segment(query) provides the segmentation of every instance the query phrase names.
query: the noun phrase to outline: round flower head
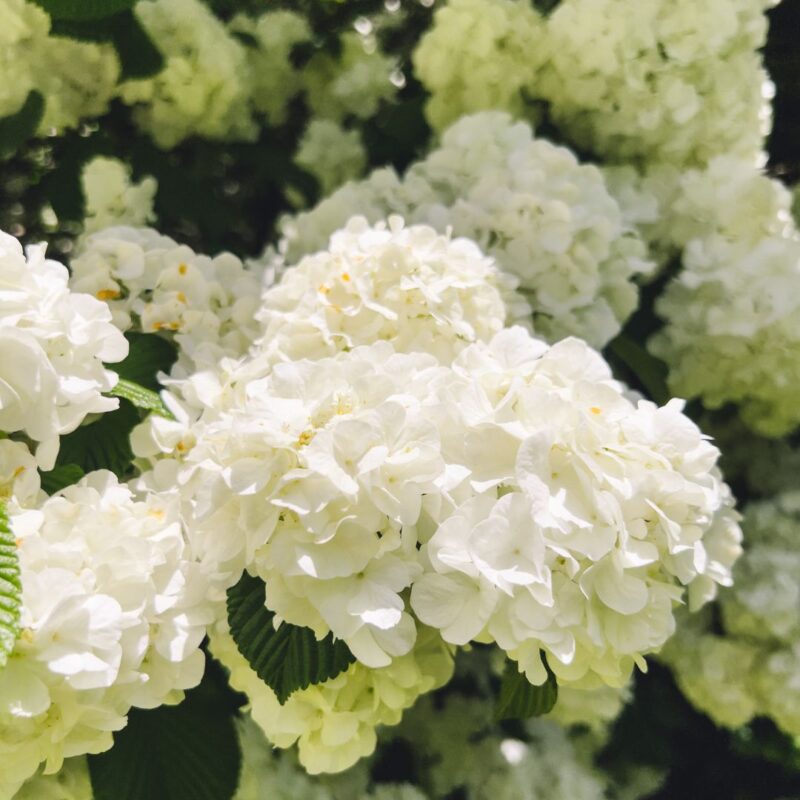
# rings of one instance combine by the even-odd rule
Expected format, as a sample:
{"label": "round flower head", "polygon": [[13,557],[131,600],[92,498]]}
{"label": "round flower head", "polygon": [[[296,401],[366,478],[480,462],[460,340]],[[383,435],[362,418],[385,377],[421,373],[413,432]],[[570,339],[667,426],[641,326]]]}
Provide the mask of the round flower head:
{"label": "round flower head", "polygon": [[661,409],[649,402],[629,400],[600,356],[578,340],[567,339],[550,348],[518,328],[501,332],[489,345],[475,344],[461,353],[453,366],[465,383],[450,386],[459,399],[450,407],[457,421],[442,433],[450,458],[471,468],[469,480],[475,493],[443,521],[421,549],[426,572],[413,583],[410,604],[419,618],[453,644],[493,640],[515,660],[535,684],[547,678],[539,653],[543,650],[560,683],[624,685],[635,662],[643,666],[643,654],[659,650],[674,629],[672,606],[683,597],[687,585],[690,605],[695,608],[714,595],[717,584],[730,584],[730,569],[739,552],[740,535],[730,495],[715,467],[718,453],[673,400]]}
{"label": "round flower head", "polygon": [[793,491],[748,506],[743,522],[746,549],[734,572],[734,586],[720,594],[722,636],[712,632],[709,618],[682,621],[677,634],[664,651],[663,657],[672,668],[681,689],[692,702],[722,726],[740,727],[756,716],[769,716],[792,737],[800,736],[800,620],[796,611],[800,605],[800,555],[796,550],[800,528],[800,493]]}
{"label": "round flower head", "polygon": [[526,302],[514,292],[515,279],[503,275],[472,241],[439,235],[427,226],[404,227],[402,218],[394,217],[371,228],[364,218],[356,217],[331,237],[328,249],[308,256],[286,271],[281,282],[264,294],[259,318],[265,330],[260,347],[281,359],[318,358],[345,349],[382,340],[391,342],[397,351],[431,352],[447,364],[466,343],[490,339],[509,319],[523,318],[530,312]]}
{"label": "round flower head", "polygon": [[128,81],[120,87],[121,98],[126,104],[134,106],[134,117],[139,127],[149,133],[160,147],[170,149],[193,134],[217,140],[253,140],[258,130],[253,120],[249,94],[250,76],[245,48],[200,0],[144,0],[136,4],[135,13],[145,30],[165,56],[165,67],[155,77]]}
{"label": "round flower head", "polygon": [[63,265],[45,258],[43,246],[29,248],[26,257],[19,241],[0,231],[0,410],[0,432],[21,432],[43,445],[38,454],[44,468],[51,467],[57,453],[58,435],[73,431],[90,413],[99,413],[117,408],[118,400],[102,396],[116,384],[116,375],[104,368],[103,362],[118,362],[127,355],[128,345],[121,333],[111,323],[111,316],[105,304],[90,296],[70,291],[67,285],[68,273]]}
{"label": "round flower head", "polygon": [[244,354],[257,334],[258,327],[253,318],[258,306],[263,281],[272,282],[270,273],[245,268],[241,261],[230,253],[223,253],[213,258],[198,254],[149,228],[112,227],[86,237],[71,264],[72,274],[70,282],[73,289],[90,293],[108,303],[116,325],[123,331],[132,329],[174,337],[179,349],[178,374],[184,374],[214,363],[223,356],[237,357]]}
{"label": "round flower head", "polygon": [[154,496],[136,497],[109,472],[96,472],[43,503],[38,509],[19,510],[9,507],[11,528],[17,538],[22,588],[21,633],[7,664],[0,674],[0,753],[4,766],[2,779],[12,792],[45,761],[48,773],[59,769],[64,758],[107,750],[112,745],[112,732],[124,728],[130,707],[150,708],[182,700],[183,690],[199,683],[205,661],[199,647],[210,619],[205,604],[206,586],[198,567],[189,561],[175,506]]}
{"label": "round flower head", "polygon": [[247,695],[252,717],[275,747],[287,748],[297,743],[299,760],[309,774],[341,772],[373,752],[377,744],[376,727],[380,725],[397,725],[400,721],[404,710],[412,706],[419,696],[445,684],[452,675],[452,653],[435,632],[422,629],[414,649],[382,669],[370,669],[356,662],[346,671],[324,683],[296,691],[281,706],[272,690],[253,672],[227,632],[212,634],[211,650],[229,671],[231,686]]}
{"label": "round flower head", "polygon": [[334,121],[322,119],[313,119],[307,127],[299,143],[295,158],[296,163],[316,178],[319,183],[323,195],[327,195],[348,180],[358,178],[364,172],[367,162],[367,155],[358,131],[346,129]]}

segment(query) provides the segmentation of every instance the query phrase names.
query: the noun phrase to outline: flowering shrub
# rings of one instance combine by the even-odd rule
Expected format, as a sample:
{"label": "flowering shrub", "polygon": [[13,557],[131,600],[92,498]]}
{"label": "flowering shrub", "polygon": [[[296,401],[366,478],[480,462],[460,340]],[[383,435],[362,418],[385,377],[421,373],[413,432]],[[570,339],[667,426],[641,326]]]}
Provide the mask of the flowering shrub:
{"label": "flowering shrub", "polygon": [[256,3],[223,0],[0,0],[0,800],[260,800],[266,798],[393,800],[636,800],[699,796],[783,800],[800,794],[800,449],[800,242],[791,164],[778,165],[767,136],[786,81],[767,77],[784,8],[772,0],[377,0]]}

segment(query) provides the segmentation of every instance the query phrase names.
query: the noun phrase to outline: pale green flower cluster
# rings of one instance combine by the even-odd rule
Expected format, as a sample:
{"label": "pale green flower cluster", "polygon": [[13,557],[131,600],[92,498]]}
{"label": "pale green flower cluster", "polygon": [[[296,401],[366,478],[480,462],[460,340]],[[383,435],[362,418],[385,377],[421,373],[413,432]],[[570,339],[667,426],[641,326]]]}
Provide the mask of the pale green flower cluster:
{"label": "pale green flower cluster", "polygon": [[51,34],[49,17],[37,4],[23,0],[0,0],[0,118],[14,114],[19,111],[31,91],[38,91],[45,100],[44,112],[38,128],[39,133],[76,127],[82,118],[93,117],[104,113],[115,91],[120,65],[112,45],[77,41]]}
{"label": "pale green flower cluster", "polygon": [[359,178],[363,173],[367,164],[367,156],[358,131],[345,128],[333,120],[317,118],[310,122],[301,139],[295,157],[295,162],[316,178],[324,195],[328,194],[349,180]]}
{"label": "pale green flower cluster", "polygon": [[746,162],[723,157],[713,160],[707,169],[687,172],[662,181],[662,187],[673,186],[659,226],[671,245],[682,248],[682,270],[659,298],[655,309],[667,324],[650,342],[650,350],[668,364],[670,390],[683,397],[700,397],[707,407],[716,408],[731,402],[739,405],[746,424],[767,437],[784,435],[800,424],[797,390],[800,382],[800,235],[790,215],[791,194],[780,183],[766,177]]}
{"label": "pale green flower cluster", "polygon": [[787,734],[800,737],[800,554],[796,549],[800,536],[800,492],[785,492],[774,499],[751,504],[746,512],[743,525],[747,547],[734,572],[734,586],[720,594],[721,619],[724,635],[712,632],[708,614],[685,619],[661,656],[672,668],[681,689],[690,701],[722,725],[735,729],[756,716],[770,716]]}
{"label": "pale green flower cluster", "polygon": [[755,160],[770,122],[769,103],[773,92],[757,52],[767,37],[765,11],[775,0],[636,0],[564,0],[544,19],[529,4],[510,0],[451,0],[436,13],[433,26],[423,38],[413,57],[417,75],[432,95],[427,111],[432,125],[440,130],[459,115],[483,108],[499,108],[528,116],[537,101],[546,101],[552,119],[577,146],[612,160],[663,160],[681,164],[702,164],[717,153],[732,153]]}

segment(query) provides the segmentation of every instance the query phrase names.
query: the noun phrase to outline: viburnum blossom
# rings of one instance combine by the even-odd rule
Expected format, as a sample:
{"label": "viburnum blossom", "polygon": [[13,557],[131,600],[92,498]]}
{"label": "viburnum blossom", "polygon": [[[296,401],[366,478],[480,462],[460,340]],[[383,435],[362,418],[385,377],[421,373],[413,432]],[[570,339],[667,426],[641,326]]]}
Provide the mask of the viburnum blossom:
{"label": "viburnum blossom", "polygon": [[359,759],[372,753],[377,743],[376,726],[400,723],[403,711],[411,706],[419,696],[443,685],[451,678],[453,666],[452,652],[435,632],[422,629],[413,650],[381,669],[371,669],[357,663],[341,674],[323,683],[294,692],[284,704],[280,705],[274,693],[252,670],[229,635],[223,630],[212,635],[211,652],[229,669],[231,686],[247,694],[251,716],[275,747],[286,748],[297,742],[300,763],[310,774],[338,772],[347,769]]}
{"label": "viburnum blossom", "polygon": [[271,282],[271,276],[245,267],[238,258],[227,252],[214,257],[201,255],[150,228],[120,226],[101,230],[84,238],[76,256],[72,259],[70,285],[76,291],[88,292],[109,304],[115,325],[122,331],[132,329],[173,337],[179,347],[178,369],[183,374],[213,363],[223,356],[242,356],[260,330],[253,317],[258,307],[263,281]]}
{"label": "viburnum blossom", "polygon": [[402,181],[391,169],[379,169],[362,182],[346,184],[314,209],[283,221],[284,247],[289,261],[323,247],[329,235],[356,213],[374,222],[395,211],[410,220],[475,240],[494,259],[501,270],[515,277],[533,309],[535,330],[553,342],[569,334],[579,335],[599,347],[615,336],[638,302],[637,278],[646,276],[654,269],[646,247],[607,188],[597,167],[580,164],[571,151],[535,137],[529,125],[500,112],[485,112],[462,118],[444,133],[439,147],[409,169]]}
{"label": "viburnum blossom", "polygon": [[17,539],[23,591],[20,635],[5,669],[0,672],[0,751],[4,766],[0,781],[0,790],[14,790],[45,761],[48,773],[59,769],[64,758],[109,749],[113,732],[124,728],[130,707],[150,708],[182,700],[183,691],[199,683],[205,662],[199,647],[211,618],[206,603],[206,585],[198,566],[189,560],[175,504],[153,495],[136,496],[109,472],[94,472],[36,508],[17,510],[11,507],[10,525]]}
{"label": "viburnum blossom", "polygon": [[75,429],[87,415],[115,409],[119,401],[102,395],[114,387],[118,376],[105,368],[103,362],[120,362],[128,353],[128,342],[111,322],[111,315],[104,303],[89,295],[69,290],[67,270],[61,263],[46,259],[44,246],[29,247],[26,254],[19,242],[10,235],[0,232],[0,408],[0,430],[9,433],[19,432],[40,443],[36,456],[44,468],[51,468],[58,450],[58,437]]}

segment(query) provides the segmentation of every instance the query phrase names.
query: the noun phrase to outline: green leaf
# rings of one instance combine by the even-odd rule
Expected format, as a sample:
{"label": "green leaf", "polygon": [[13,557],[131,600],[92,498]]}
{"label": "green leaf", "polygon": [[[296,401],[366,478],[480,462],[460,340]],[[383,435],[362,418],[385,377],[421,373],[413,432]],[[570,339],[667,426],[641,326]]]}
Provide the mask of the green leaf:
{"label": "green leaf", "polygon": [[241,754],[234,722],[234,712],[220,692],[210,686],[205,677],[201,686],[189,692],[181,704],[146,711],[135,709],[130,712],[127,727],[115,735],[113,749],[88,758],[94,800],[229,800],[236,792],[241,764]]}
{"label": "green leaf", "polygon": [[129,10],[135,5],[136,0],[34,0],[37,4],[47,12],[53,20],[97,20],[112,16],[122,11]]}
{"label": "green leaf", "polygon": [[133,455],[129,440],[130,431],[141,421],[141,416],[134,406],[123,400],[117,410],[103,414],[99,419],[87,425],[83,425],[71,433],[61,438],[57,465],[62,466],[72,463],[87,472],[99,469],[108,469],[124,480],[132,471],[132,463]]}
{"label": "green leaf", "polygon": [[495,720],[514,719],[522,719],[547,714],[555,705],[558,695],[558,686],[554,673],[550,670],[543,652],[542,659],[547,672],[547,680],[539,686],[530,683],[515,661],[507,660],[495,712]]}
{"label": "green leaf", "polygon": [[19,625],[22,594],[20,579],[20,571],[15,538],[11,529],[4,503],[0,502],[0,670],[5,666],[19,634]]}
{"label": "green leaf", "polygon": [[161,387],[156,377],[157,373],[162,372],[168,373],[176,359],[177,353],[175,346],[169,341],[154,334],[126,333],[129,344],[129,353],[125,360],[112,366],[119,376],[154,391],[158,391]]}
{"label": "green leaf", "polygon": [[35,134],[43,115],[45,104],[44,98],[38,91],[31,91],[20,109],[13,115],[0,119],[0,157],[5,157],[11,155],[18,150],[21,145]]}
{"label": "green leaf", "polygon": [[281,704],[296,690],[331,679],[345,670],[356,660],[347,646],[329,633],[323,640],[317,641],[312,630],[283,622],[276,631],[273,624],[274,614],[265,607],[265,585],[262,580],[245,573],[237,585],[228,590],[227,599],[228,620],[233,638],[239,650],[262,680],[272,688]]}
{"label": "green leaf", "polygon": [[130,9],[102,19],[89,22],[71,19],[53,20],[52,34],[85,41],[112,43],[117,51],[121,68],[121,80],[147,78],[159,73],[164,67],[165,62],[162,54],[154,44],[134,13]]}
{"label": "green leaf", "polygon": [[50,471],[41,473],[41,487],[49,496],[66,487],[74,484],[81,480],[85,473],[79,465],[72,463],[58,465]]}
{"label": "green leaf", "polygon": [[670,399],[671,395],[667,386],[667,367],[663,362],[653,356],[643,347],[625,334],[620,334],[608,344],[608,349],[632,371],[652,400],[661,406]]}
{"label": "green leaf", "polygon": [[136,383],[121,377],[109,394],[125,399],[138,408],[146,410],[169,419],[175,419],[169,411],[164,404],[159,394]]}

